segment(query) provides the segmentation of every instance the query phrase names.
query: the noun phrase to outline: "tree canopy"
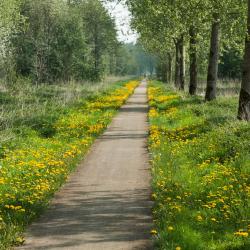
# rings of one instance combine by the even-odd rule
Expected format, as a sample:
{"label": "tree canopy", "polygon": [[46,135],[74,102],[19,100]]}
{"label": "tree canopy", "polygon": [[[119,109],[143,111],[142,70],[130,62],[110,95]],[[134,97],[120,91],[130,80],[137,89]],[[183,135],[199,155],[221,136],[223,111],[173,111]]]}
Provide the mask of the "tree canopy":
{"label": "tree canopy", "polygon": [[105,75],[114,74],[129,74],[134,75],[140,72],[140,60],[138,60],[138,53],[131,53],[141,49],[134,45],[127,46],[120,42],[117,37],[117,30],[114,19],[109,14],[102,1],[98,0],[70,0],[66,1],[56,0],[3,0],[0,4],[0,66],[1,78],[6,78],[10,83],[20,77],[28,77],[34,82],[38,83],[42,82],[67,81],[71,79],[80,80],[90,80],[94,81],[102,79]]}

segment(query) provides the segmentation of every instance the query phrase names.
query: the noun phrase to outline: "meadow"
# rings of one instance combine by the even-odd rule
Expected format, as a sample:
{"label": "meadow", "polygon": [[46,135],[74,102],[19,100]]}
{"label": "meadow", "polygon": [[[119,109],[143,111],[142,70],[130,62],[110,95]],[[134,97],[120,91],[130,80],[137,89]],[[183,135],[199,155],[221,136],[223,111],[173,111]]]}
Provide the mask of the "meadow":
{"label": "meadow", "polygon": [[153,181],[153,198],[155,202],[153,212],[155,227],[151,232],[155,239],[156,249],[173,250],[205,250],[227,250],[232,249],[245,250],[250,248],[249,234],[250,230],[249,203],[250,187],[249,183],[250,161],[250,123],[236,120],[238,98],[221,96],[210,102],[204,102],[202,97],[196,96],[191,97],[183,92],[177,92],[161,82],[152,81],[149,85],[148,94],[150,108],[149,115],[150,128],[149,145],[149,150],[151,157]]}
{"label": "meadow", "polygon": [[1,85],[1,107],[2,111],[1,120],[0,181],[0,249],[6,249],[11,246],[23,243],[22,233],[26,225],[39,216],[46,209],[52,196],[66,180],[77,164],[84,156],[95,139],[108,125],[119,108],[133,92],[139,81],[121,81],[113,84],[106,82],[98,84],[79,84],[73,83],[65,85],[41,85],[35,86],[27,83],[20,86],[7,86]]}

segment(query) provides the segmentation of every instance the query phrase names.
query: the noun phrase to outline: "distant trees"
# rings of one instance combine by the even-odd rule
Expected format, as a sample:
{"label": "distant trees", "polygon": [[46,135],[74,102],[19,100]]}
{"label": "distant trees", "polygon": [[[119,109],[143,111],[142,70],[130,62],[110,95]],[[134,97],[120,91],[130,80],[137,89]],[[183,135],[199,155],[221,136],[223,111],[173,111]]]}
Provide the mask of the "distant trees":
{"label": "distant trees", "polygon": [[[105,61],[105,56],[111,57],[115,57],[116,55],[118,44],[114,22],[110,17],[106,10],[100,2],[101,1],[94,0],[88,1],[82,4],[82,15],[83,21],[86,37],[86,41],[89,46],[89,50],[90,56],[87,63],[89,67],[88,78],[99,79],[101,75],[105,72]],[[106,64],[109,63],[114,64],[116,61],[107,60]],[[115,65],[111,66],[115,68]]]}
{"label": "distant trees", "polygon": [[[85,79],[95,81],[100,79],[109,74],[137,74],[139,69],[136,51],[140,49],[133,45],[129,47],[124,45],[117,40],[117,33],[114,21],[100,0],[70,0],[66,1],[58,0],[0,0],[0,78],[5,78],[10,82],[14,81],[19,77],[28,77],[34,82],[38,83],[45,82],[51,83],[55,81],[67,81],[71,79],[80,80]],[[133,53],[130,52],[133,47]]]}
{"label": "distant trees", "polygon": [[11,65],[13,65],[12,56],[11,39],[13,38],[20,28],[21,22],[22,24],[23,19],[20,13],[20,0],[1,0],[0,3],[0,77],[4,76],[5,75],[10,75],[13,73],[11,72],[12,68]]}
{"label": "distant trees", "polygon": [[117,46],[116,33],[115,24],[103,6],[98,0],[84,1],[68,1],[68,3],[57,0],[22,0],[20,13],[24,16],[26,21],[23,25],[23,29],[18,34],[12,42],[12,45],[15,49],[16,69],[18,74],[30,76],[37,82],[51,82],[59,79],[66,81],[72,78],[97,80],[101,78],[104,73],[105,64],[104,60],[104,56],[110,52],[111,47]]}

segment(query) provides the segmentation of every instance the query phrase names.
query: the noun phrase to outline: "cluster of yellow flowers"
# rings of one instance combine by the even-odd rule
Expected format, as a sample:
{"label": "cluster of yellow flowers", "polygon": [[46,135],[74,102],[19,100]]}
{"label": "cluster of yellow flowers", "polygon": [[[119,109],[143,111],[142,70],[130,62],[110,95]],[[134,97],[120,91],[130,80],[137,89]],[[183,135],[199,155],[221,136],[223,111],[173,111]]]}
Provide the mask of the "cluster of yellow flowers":
{"label": "cluster of yellow flowers", "polygon": [[22,206],[6,205],[3,207],[14,210],[21,212],[25,212],[25,209],[22,208]]}
{"label": "cluster of yellow flowers", "polygon": [[[178,95],[159,95],[159,94],[161,90],[161,88],[157,87],[149,87],[148,90],[148,98],[149,102],[153,101],[154,102],[161,103],[170,101],[175,99],[179,99],[181,97]],[[151,102],[150,106],[152,104]]]}
{"label": "cluster of yellow flowers", "polygon": [[96,136],[101,133],[111,120],[116,111],[126,100],[133,92],[139,81],[132,81],[111,91],[107,91],[93,100],[85,101],[82,107],[70,111],[56,122],[54,127],[56,131],[55,136],[48,138],[44,138],[37,135],[29,138],[28,142],[17,145],[16,149],[6,149],[4,157],[1,162],[0,175],[0,239],[3,234],[8,235],[6,231],[13,223],[13,227],[19,224],[22,229],[22,223],[25,224],[27,219],[40,212],[40,208],[44,207],[53,193],[57,190],[62,183],[66,179],[79,158],[87,151]]}
{"label": "cluster of yellow flowers", "polygon": [[154,108],[151,108],[149,112],[149,118],[154,118],[159,116],[159,115],[158,111]]}
{"label": "cluster of yellow flowers", "polygon": [[126,91],[123,90],[125,89],[116,89],[113,93],[112,95],[106,96],[100,96],[97,101],[89,103],[87,103],[86,108],[92,112],[96,111],[97,110],[107,109],[120,107],[127,99],[128,97],[133,91],[135,87],[139,83],[136,81],[132,81],[125,85]]}
{"label": "cluster of yellow flowers", "polygon": [[160,114],[162,118],[163,117],[170,119],[168,118],[174,118],[178,110],[176,107],[172,107],[165,111],[159,112],[156,108],[152,107],[154,108],[150,108],[149,113],[149,118],[155,118],[160,116]]}
{"label": "cluster of yellow flowers", "polygon": [[174,99],[178,99],[180,97],[177,95],[159,95],[161,96],[157,96],[155,99],[156,102],[161,103],[170,101]]}
{"label": "cluster of yellow flowers", "polygon": [[160,144],[160,131],[158,127],[153,125],[151,126],[150,127],[150,138],[149,138],[151,142],[151,143],[150,147],[153,148],[155,148],[159,146]]}
{"label": "cluster of yellow flowers", "polygon": [[243,230],[244,229],[240,229],[240,230],[234,233],[234,235],[238,236],[247,237],[248,237],[249,233],[248,232]]}
{"label": "cluster of yellow flowers", "polygon": [[[158,87],[149,87],[148,90],[148,101],[150,102],[154,100],[155,100],[156,95],[160,90],[160,88]],[[150,106],[152,106],[151,103]]]}

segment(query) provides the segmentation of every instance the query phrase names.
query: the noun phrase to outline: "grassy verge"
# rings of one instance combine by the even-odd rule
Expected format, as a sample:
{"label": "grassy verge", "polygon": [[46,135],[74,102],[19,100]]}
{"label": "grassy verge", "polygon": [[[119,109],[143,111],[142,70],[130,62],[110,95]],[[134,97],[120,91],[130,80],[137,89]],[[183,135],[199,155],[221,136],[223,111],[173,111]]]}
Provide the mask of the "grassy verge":
{"label": "grassy verge", "polygon": [[125,79],[120,79],[116,77],[110,77],[100,82],[93,83],[87,82],[74,82],[74,81],[67,83],[43,84],[35,85],[31,83],[29,79],[20,79],[14,84],[10,85],[0,80],[0,144],[8,144],[12,141],[21,136],[22,130],[17,128],[25,127],[39,128],[41,124],[55,121],[64,111],[64,109],[80,101],[84,98],[87,98],[91,95],[97,94],[101,91],[108,89],[115,83],[125,81]]}
{"label": "grassy verge", "polygon": [[155,236],[157,249],[176,249],[194,250],[198,249],[203,250],[250,249],[249,232],[250,228],[249,213],[249,198],[250,190],[249,181],[250,159],[250,123],[240,122],[235,119],[237,107],[237,98],[228,98],[222,97],[213,102],[205,103],[198,97],[190,97],[183,94],[174,92],[158,82],[152,82],[149,87],[148,95],[151,108],[149,113],[150,125],[149,149],[152,156],[153,188],[153,198],[155,199],[154,216],[156,228],[152,232]]}
{"label": "grassy verge", "polygon": [[127,99],[133,92],[138,83],[137,81],[131,81],[127,83],[120,83],[95,94],[89,94],[83,98],[79,98],[71,103],[60,108],[59,105],[52,105],[51,110],[47,108],[47,113],[37,115],[33,114],[31,119],[22,119],[22,122],[10,129],[16,134],[14,139],[2,144],[1,150],[0,189],[0,249],[6,249],[12,245],[21,244],[23,241],[21,234],[25,226],[42,212],[47,206],[50,199],[54,193],[65,181],[69,174],[84,155],[94,140],[106,127],[110,122],[117,110]]}

